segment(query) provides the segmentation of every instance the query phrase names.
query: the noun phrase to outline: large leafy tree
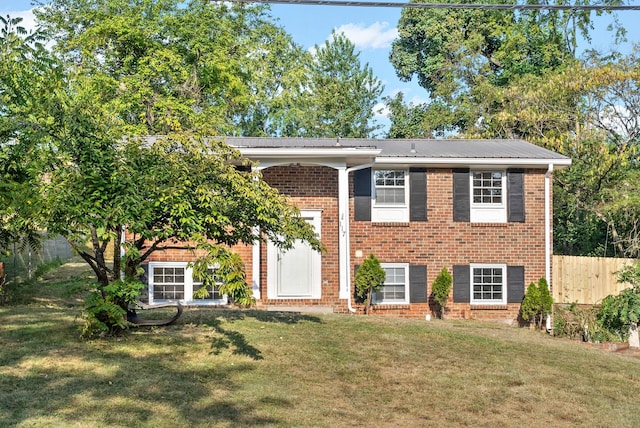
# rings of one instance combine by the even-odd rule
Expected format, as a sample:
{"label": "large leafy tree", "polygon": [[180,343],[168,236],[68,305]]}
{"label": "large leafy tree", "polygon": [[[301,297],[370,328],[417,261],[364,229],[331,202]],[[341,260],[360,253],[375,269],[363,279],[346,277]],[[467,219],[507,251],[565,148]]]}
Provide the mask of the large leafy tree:
{"label": "large leafy tree", "polygon": [[[41,17],[49,19],[49,30],[77,32],[60,38],[57,57],[44,49],[34,50],[23,36],[16,33],[0,41],[11,40],[15,52],[27,52],[35,58],[27,73],[21,67],[3,68],[0,82],[10,82],[2,86],[1,146],[21,155],[29,167],[29,187],[39,199],[38,210],[28,215],[49,231],[64,236],[94,271],[98,280],[99,309],[108,315],[98,316],[100,321],[119,322],[112,315],[122,314],[135,293],[120,281],[122,272],[128,280],[138,275],[138,266],[154,252],[178,247],[194,252],[199,277],[206,279],[206,266],[216,263],[228,278],[223,291],[245,304],[252,299],[239,271],[242,263],[229,251],[233,245],[268,240],[286,249],[300,238],[321,251],[321,245],[311,228],[285,198],[266,184],[239,153],[212,137],[228,112],[215,103],[236,91],[232,82],[215,82],[225,74],[219,70],[205,77],[180,67],[183,57],[173,55],[180,50],[169,42],[174,34],[158,32],[156,36],[149,35],[122,16],[122,25],[110,25],[102,34],[98,27],[108,24],[97,19],[90,25],[82,20],[93,17],[91,8],[58,22],[56,13],[76,11],[69,6],[95,6],[99,16],[131,7],[131,2],[75,2],[53,2]],[[168,2],[141,1],[134,4],[150,16],[159,16]],[[107,260],[109,246],[114,248],[112,260]],[[211,68],[226,68],[229,64],[211,64]],[[236,79],[230,71],[225,78]]]}
{"label": "large leafy tree", "polygon": [[34,247],[38,246],[40,198],[34,187],[38,162],[41,158],[36,146],[19,144],[16,139],[19,133],[41,136],[43,134],[37,123],[30,127],[12,117],[12,111],[18,111],[24,115],[33,103],[38,103],[39,94],[56,89],[48,83],[57,78],[59,71],[50,61],[42,44],[43,38],[39,32],[29,33],[21,25],[21,18],[0,17],[0,214],[0,253],[7,249],[9,244],[17,242]]}
{"label": "large leafy tree", "polygon": [[495,88],[505,87],[515,79],[528,75],[540,76],[548,70],[554,70],[575,58],[576,41],[579,34],[587,37],[591,24],[589,12],[563,11],[542,11],[479,9],[424,9],[408,8],[403,11],[398,27],[399,37],[393,44],[390,59],[400,79],[409,80],[415,77],[428,94],[430,101],[423,106],[414,106],[409,109],[413,115],[419,113],[418,108],[424,109],[422,123],[427,132],[437,136],[474,133],[478,127],[482,128],[483,121],[487,116],[500,109],[501,99],[491,96]]}
{"label": "large leafy tree", "polygon": [[329,40],[322,46],[316,46],[315,55],[309,67],[309,81],[304,106],[307,111],[301,132],[306,136],[317,137],[351,137],[360,138],[371,137],[381,127],[374,122],[375,107],[379,102],[383,87],[368,64],[361,64],[359,54],[355,50],[355,46],[344,34],[333,32]]}

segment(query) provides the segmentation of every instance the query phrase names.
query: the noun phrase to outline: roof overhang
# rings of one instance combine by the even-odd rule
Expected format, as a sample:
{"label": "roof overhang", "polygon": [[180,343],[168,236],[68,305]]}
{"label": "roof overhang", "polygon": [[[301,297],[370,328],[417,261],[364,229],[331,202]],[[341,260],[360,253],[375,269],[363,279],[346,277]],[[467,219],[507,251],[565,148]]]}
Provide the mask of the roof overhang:
{"label": "roof overhang", "polygon": [[409,166],[444,167],[458,168],[465,167],[493,167],[497,166],[523,168],[546,168],[550,165],[553,165],[555,170],[565,168],[571,165],[571,158],[542,159],[532,158],[527,159],[525,158],[433,158],[411,157],[377,157],[375,163],[380,165],[399,166]]}
{"label": "roof overhang", "polygon": [[319,164],[326,165],[338,163],[343,164],[346,166],[359,165],[365,163],[373,163],[378,155],[381,153],[381,149],[369,148],[355,148],[349,147],[337,148],[302,148],[298,147],[276,148],[265,148],[237,147],[235,148],[244,156],[252,160],[265,164],[287,164],[291,163],[312,164]]}

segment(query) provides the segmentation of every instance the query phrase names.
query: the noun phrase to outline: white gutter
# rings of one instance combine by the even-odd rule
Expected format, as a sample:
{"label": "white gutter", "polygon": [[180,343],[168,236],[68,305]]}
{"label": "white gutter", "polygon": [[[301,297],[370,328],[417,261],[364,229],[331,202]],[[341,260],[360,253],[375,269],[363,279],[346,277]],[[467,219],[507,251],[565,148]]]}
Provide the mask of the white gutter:
{"label": "white gutter", "polygon": [[[346,249],[344,256],[344,258],[347,270],[345,278],[346,284],[348,310],[354,314],[356,310],[352,305],[352,297],[350,277],[350,226],[349,203],[349,194],[347,190],[344,202],[346,207],[343,231],[345,235]],[[346,169],[346,174],[347,186],[350,173],[359,170],[372,167],[376,162],[371,162],[366,164],[351,167]]]}
{"label": "white gutter", "polygon": [[[545,226],[545,275],[550,292],[552,287],[551,278],[552,247],[551,234],[552,227],[551,222],[551,185],[552,175],[554,167],[554,163],[549,163],[547,172],[545,174],[544,190],[545,196],[545,214],[544,218]],[[551,331],[551,318],[549,314],[547,314],[546,323],[546,327],[547,331]]]}
{"label": "white gutter", "polygon": [[416,164],[428,166],[438,166],[442,167],[449,166],[455,167],[468,166],[499,166],[529,167],[546,166],[552,164],[560,166],[569,166],[572,160],[568,158],[551,159],[513,158],[436,158],[414,157],[387,157],[383,156],[376,158],[376,165],[412,165]]}

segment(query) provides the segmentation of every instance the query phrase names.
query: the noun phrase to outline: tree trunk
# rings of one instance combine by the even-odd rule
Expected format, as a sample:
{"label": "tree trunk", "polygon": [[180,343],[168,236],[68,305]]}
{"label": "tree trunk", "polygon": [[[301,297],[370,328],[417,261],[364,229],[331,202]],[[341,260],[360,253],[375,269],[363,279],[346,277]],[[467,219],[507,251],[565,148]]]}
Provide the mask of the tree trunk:
{"label": "tree trunk", "polygon": [[370,312],[371,306],[372,290],[373,289],[369,288],[367,293],[367,297],[365,309],[365,313],[367,316]]}

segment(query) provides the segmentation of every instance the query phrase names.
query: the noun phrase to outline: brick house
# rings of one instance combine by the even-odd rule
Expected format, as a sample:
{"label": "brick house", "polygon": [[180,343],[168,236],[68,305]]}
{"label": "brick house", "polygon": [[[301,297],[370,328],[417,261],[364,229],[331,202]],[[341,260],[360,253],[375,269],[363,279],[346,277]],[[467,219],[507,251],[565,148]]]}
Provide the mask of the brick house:
{"label": "brick house", "polygon": [[[363,306],[355,300],[352,286],[355,268],[372,253],[378,258],[387,273],[385,285],[374,297],[374,314],[418,318],[432,313],[431,284],[444,266],[453,274],[454,284],[449,303],[448,318],[470,318],[515,321],[527,285],[543,277],[551,279],[552,241],[552,172],[571,164],[569,158],[520,140],[409,140],[258,138],[226,137],[225,141],[247,157],[256,161],[265,181],[289,197],[316,230],[327,249],[325,254],[318,254],[302,243],[284,254],[267,242],[235,248],[243,258],[250,283],[259,308],[271,310],[299,310],[325,312],[360,312]],[[150,301],[161,301],[176,298],[187,304],[225,304],[227,298],[216,293],[206,300],[185,299],[200,285],[190,276],[188,253],[166,252],[154,255],[147,265]]]}

